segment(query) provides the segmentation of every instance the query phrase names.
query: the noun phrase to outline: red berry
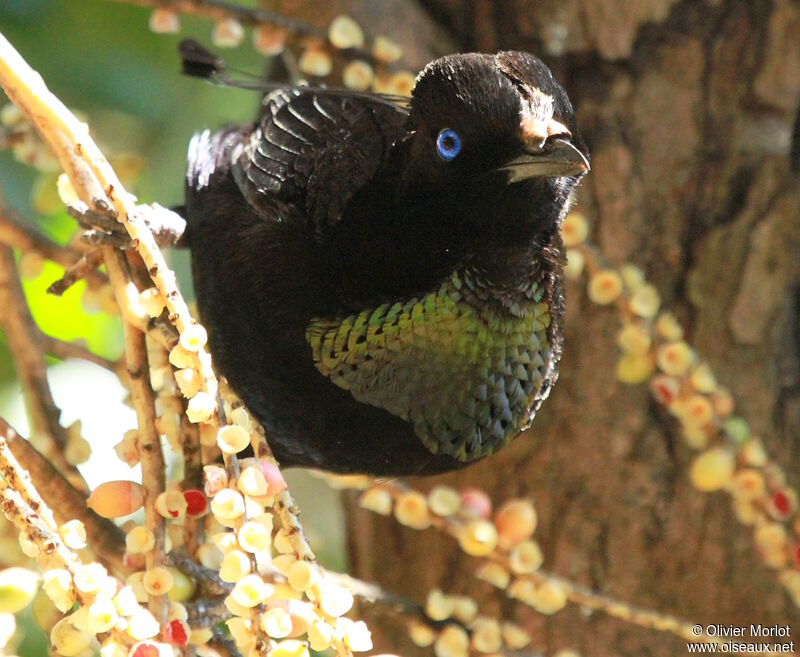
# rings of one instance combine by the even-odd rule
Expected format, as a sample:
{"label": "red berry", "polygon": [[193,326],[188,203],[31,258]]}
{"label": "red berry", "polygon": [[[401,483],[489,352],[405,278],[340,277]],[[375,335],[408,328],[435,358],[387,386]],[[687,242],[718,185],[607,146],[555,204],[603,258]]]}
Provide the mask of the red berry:
{"label": "red berry", "polygon": [[141,642],[135,649],[131,657],[159,657],[159,652],[158,647],[151,643]]}
{"label": "red berry", "polygon": [[800,567],[800,542],[799,540],[797,544],[796,544],[794,552],[795,562],[795,563],[799,569]]}
{"label": "red berry", "polygon": [[184,622],[178,619],[175,619],[168,624],[164,631],[164,637],[165,641],[171,644],[181,646],[187,645],[189,640],[189,632],[188,625]]}
{"label": "red berry", "polygon": [[187,503],[186,514],[191,517],[199,517],[206,514],[208,507],[208,501],[204,493],[197,489],[191,489],[183,492],[184,497]]}
{"label": "red berry", "polygon": [[790,497],[783,491],[779,490],[773,494],[772,501],[774,508],[781,517],[786,518],[791,514],[792,508],[792,503]]}

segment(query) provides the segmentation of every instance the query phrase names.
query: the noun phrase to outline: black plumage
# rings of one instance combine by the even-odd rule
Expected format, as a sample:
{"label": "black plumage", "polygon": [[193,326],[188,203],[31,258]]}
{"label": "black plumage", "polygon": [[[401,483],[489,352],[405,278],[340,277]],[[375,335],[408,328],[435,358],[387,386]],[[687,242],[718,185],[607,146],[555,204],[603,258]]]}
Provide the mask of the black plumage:
{"label": "black plumage", "polygon": [[[269,441],[282,464],[382,475],[424,474],[456,468],[493,451],[525,427],[555,381],[561,345],[563,251],[558,231],[574,186],[588,169],[587,151],[578,134],[570,101],[544,64],[527,53],[509,52],[496,55],[466,54],[436,59],[421,73],[409,105],[369,95],[300,87],[273,92],[265,99],[258,123],[198,134],[190,145],[185,214],[200,316],[208,329],[216,366],[267,429]],[[533,326],[533,308],[547,320],[541,352],[529,345],[497,345],[498,325],[518,342],[517,326]],[[393,306],[408,308],[408,315],[392,321]],[[457,395],[458,413],[446,404]],[[433,309],[437,298],[450,310]],[[367,339],[366,320],[375,321]],[[491,343],[491,357],[481,350]]]}

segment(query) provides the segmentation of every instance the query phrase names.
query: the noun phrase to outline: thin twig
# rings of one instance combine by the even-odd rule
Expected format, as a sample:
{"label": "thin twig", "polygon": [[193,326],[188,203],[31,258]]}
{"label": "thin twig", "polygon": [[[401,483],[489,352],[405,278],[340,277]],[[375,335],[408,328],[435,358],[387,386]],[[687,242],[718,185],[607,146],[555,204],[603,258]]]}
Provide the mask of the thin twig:
{"label": "thin twig", "polygon": [[[0,432],[17,461],[23,462],[32,482],[30,492],[15,480],[7,480],[10,486],[21,493],[28,504],[37,512],[41,514],[48,527],[56,531],[58,525],[72,519],[78,519],[84,524],[89,545],[98,558],[110,569],[120,574],[125,572],[123,557],[125,545],[123,532],[112,522],[99,516],[86,506],[86,499],[82,494],[73,488],[57,469],[26,440],[20,436],[4,419],[0,417]],[[47,515],[51,513],[48,507],[54,509],[55,519]]]}
{"label": "thin twig", "polygon": [[[0,191],[0,243],[7,244],[24,252],[35,252],[68,270],[75,266],[81,259],[81,254],[68,247],[59,245],[31,226],[8,204]],[[94,288],[107,283],[107,279],[100,272],[92,271],[87,271],[83,274]]]}
{"label": "thin twig", "polygon": [[[67,267],[61,278],[55,281],[48,287],[47,292],[56,296],[60,296],[81,279],[88,279],[95,274],[100,274],[96,270],[103,264],[102,252],[100,248],[95,248],[82,255],[71,265]],[[102,283],[108,283],[106,278],[102,276]]]}
{"label": "thin twig", "polygon": [[102,357],[92,352],[85,347],[77,343],[64,341],[54,337],[42,334],[42,345],[45,353],[60,360],[75,359],[79,359],[93,363],[110,371],[116,374],[118,370],[118,363]]}
{"label": "thin twig", "polygon": [[77,469],[66,461],[64,450],[67,443],[67,431],[59,424],[60,412],[54,401],[48,382],[40,332],[29,311],[17,273],[12,248],[6,245],[0,245],[0,309],[0,326],[6,335],[31,418],[32,436],[38,441],[46,454],[68,478],[71,484],[83,492],[88,491],[88,487]]}

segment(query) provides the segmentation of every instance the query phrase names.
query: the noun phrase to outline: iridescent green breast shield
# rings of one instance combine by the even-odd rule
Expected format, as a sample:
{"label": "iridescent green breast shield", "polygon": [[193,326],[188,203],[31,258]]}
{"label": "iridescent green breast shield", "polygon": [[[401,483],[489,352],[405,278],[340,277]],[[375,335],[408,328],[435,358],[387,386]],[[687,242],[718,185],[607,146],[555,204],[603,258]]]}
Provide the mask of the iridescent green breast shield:
{"label": "iridescent green breast shield", "polygon": [[474,295],[465,294],[461,279],[455,275],[436,291],[423,297],[371,309],[343,318],[312,320],[306,333],[317,369],[360,402],[376,406],[412,423],[419,438],[431,452],[466,461],[493,453],[530,424],[550,359],[550,347],[546,337],[551,315],[542,290],[532,289],[531,302],[513,308],[513,312],[470,300]]}

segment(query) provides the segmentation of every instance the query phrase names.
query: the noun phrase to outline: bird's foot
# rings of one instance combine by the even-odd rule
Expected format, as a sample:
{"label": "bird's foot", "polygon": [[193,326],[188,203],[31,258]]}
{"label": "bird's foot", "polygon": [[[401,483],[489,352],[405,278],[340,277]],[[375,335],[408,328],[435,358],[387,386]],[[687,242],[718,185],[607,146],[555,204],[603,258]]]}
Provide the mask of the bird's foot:
{"label": "bird's foot", "polygon": [[[83,201],[76,201],[67,205],[68,212],[84,230],[80,240],[92,246],[106,245],[128,250],[133,247],[132,241],[125,228],[117,219],[115,211],[103,200],[96,200],[92,209]],[[147,205],[136,205],[136,213],[152,232],[159,247],[164,248],[174,246],[185,232],[186,222],[180,215],[173,211],[154,203]]]}

